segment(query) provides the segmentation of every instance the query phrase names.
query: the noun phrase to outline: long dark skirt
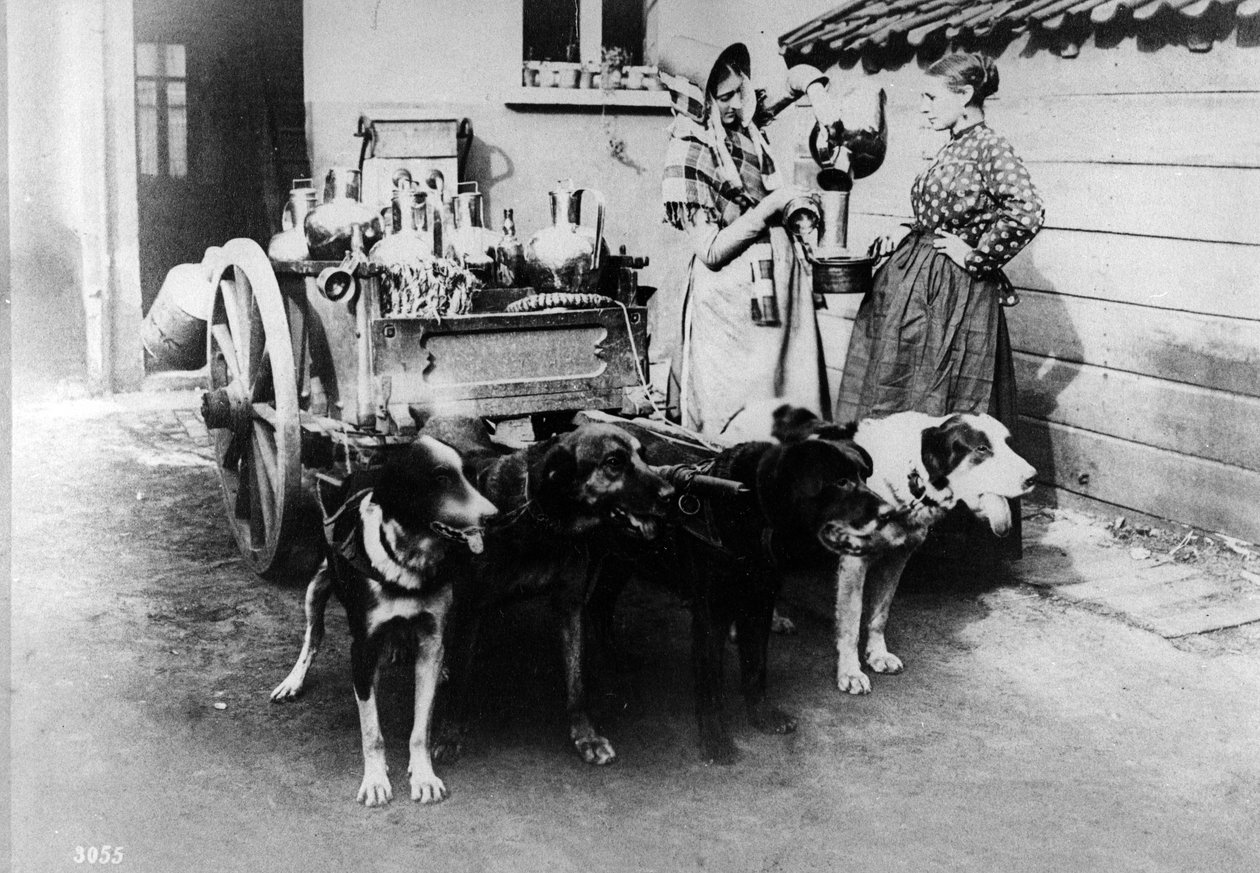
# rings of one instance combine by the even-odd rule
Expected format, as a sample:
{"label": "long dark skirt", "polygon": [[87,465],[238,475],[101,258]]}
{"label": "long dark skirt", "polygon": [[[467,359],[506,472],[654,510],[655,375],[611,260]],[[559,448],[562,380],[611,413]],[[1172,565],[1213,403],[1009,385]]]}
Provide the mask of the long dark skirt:
{"label": "long dark skirt", "polygon": [[[989,413],[1016,434],[1017,402],[1012,356],[1005,318],[999,300],[1003,286],[998,278],[976,278],[933,247],[934,233],[914,230],[903,240],[875,277],[872,290],[860,304],[845,363],[833,419],[843,422],[913,410],[939,416],[954,413]],[[1013,530],[1005,553],[1018,556],[1021,530],[1019,501],[1013,501]]]}

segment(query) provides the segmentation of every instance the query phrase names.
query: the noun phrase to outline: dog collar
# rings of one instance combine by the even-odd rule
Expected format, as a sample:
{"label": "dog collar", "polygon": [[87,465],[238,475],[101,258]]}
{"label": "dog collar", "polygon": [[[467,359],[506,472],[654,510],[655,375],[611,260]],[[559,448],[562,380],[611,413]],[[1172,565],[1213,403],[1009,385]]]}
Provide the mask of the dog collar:
{"label": "dog collar", "polygon": [[917,504],[927,507],[936,507],[940,505],[936,500],[927,495],[927,489],[917,469],[912,469],[907,478],[907,484],[911,495]]}
{"label": "dog collar", "polygon": [[440,536],[448,540],[461,543],[466,543],[471,536],[484,533],[484,528],[475,526],[463,529],[458,529],[437,521],[430,522],[430,528]]}
{"label": "dog collar", "polygon": [[947,499],[952,495],[936,488],[937,496],[933,496],[928,494],[928,486],[924,481],[923,477],[917,467],[912,467],[906,478],[906,485],[912,499],[906,507],[906,511],[921,507],[930,509],[944,507],[938,496],[943,496]]}
{"label": "dog collar", "polygon": [[520,506],[504,515],[496,517],[490,524],[491,528],[501,529],[509,527],[528,515],[541,525],[555,529],[559,527],[547,514],[543,512],[530,492],[530,480],[528,468],[523,472],[523,480],[521,491],[524,501]]}

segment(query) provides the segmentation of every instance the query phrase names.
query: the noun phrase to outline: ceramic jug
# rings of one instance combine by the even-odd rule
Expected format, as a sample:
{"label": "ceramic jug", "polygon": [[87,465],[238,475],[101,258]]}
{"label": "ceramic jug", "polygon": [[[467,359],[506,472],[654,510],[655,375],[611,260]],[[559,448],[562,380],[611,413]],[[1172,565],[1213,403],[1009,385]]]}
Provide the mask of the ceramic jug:
{"label": "ceramic jug", "polygon": [[310,258],[314,260],[341,260],[351,249],[352,230],[356,225],[361,228],[364,248],[369,251],[379,239],[381,233],[378,219],[360,200],[360,171],[352,168],[332,168],[327,171],[324,182],[323,202],[305,215],[304,226]]}
{"label": "ceramic jug", "polygon": [[[551,225],[533,234],[526,247],[527,272],[536,291],[589,292],[598,284],[603,244],[602,236],[606,201],[601,193],[593,189],[575,189],[571,180],[564,180],[550,193]],[[583,224],[582,219],[584,202],[589,199],[595,206],[594,224]]]}
{"label": "ceramic jug", "polygon": [[305,216],[315,207],[317,192],[311,185],[311,179],[295,179],[282,215],[282,231],[273,236],[268,247],[268,256],[275,261],[295,261],[307,259],[309,254],[304,225]]}

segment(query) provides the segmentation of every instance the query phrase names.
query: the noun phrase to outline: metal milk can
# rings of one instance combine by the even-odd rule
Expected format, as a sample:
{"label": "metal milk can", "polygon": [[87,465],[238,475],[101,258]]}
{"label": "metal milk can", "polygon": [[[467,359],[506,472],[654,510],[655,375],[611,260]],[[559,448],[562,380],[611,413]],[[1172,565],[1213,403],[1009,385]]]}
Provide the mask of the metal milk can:
{"label": "metal milk can", "polygon": [[[560,181],[556,190],[549,192],[552,224],[535,233],[526,246],[526,264],[531,281],[536,291],[586,292],[593,290],[598,281],[603,243],[603,228],[605,213],[605,200],[602,193],[593,189],[575,189],[571,180]],[[594,204],[594,223],[586,224],[582,222],[583,206],[588,199]]]}
{"label": "metal milk can", "polygon": [[274,261],[294,261],[308,259],[308,248],[304,225],[305,216],[315,207],[317,192],[312,186],[310,179],[295,179],[281,217],[282,231],[273,236],[268,247],[268,256]]}
{"label": "metal milk can", "polygon": [[304,216],[304,227],[310,258],[314,260],[340,260],[350,251],[353,228],[358,225],[362,230],[364,249],[369,250],[381,236],[379,222],[371,210],[360,202],[360,171],[352,168],[332,168],[327,171],[324,183],[323,202]]}

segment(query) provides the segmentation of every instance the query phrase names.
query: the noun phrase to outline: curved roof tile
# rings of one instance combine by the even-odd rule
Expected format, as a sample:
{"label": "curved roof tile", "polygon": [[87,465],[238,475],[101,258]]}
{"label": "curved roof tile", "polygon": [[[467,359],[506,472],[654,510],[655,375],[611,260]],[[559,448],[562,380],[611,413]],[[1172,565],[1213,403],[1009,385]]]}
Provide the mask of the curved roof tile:
{"label": "curved roof tile", "polygon": [[1238,19],[1250,19],[1260,14],[1260,0],[1079,0],[847,0],[779,37],[781,51],[810,55],[837,55],[887,45],[893,38],[901,38],[916,49],[934,35],[943,32],[950,40],[965,32],[981,38],[1001,29],[1017,32],[1033,27],[1054,32],[1073,22],[1101,27],[1129,15],[1139,25],[1166,15],[1178,15],[1191,22],[1201,18],[1214,6],[1230,7]]}

